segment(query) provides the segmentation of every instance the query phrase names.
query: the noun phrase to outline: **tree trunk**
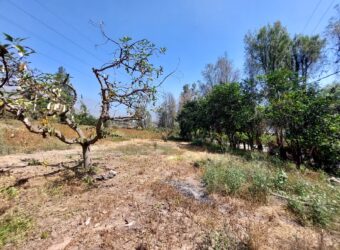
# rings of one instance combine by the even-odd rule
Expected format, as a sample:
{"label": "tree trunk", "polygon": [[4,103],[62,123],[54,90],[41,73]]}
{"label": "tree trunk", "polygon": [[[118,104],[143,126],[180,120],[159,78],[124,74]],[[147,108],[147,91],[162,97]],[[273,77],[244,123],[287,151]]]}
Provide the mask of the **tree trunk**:
{"label": "tree trunk", "polygon": [[88,170],[91,166],[92,162],[91,164],[90,151],[90,145],[86,144],[83,144],[82,147],[83,163],[83,165],[84,169]]}

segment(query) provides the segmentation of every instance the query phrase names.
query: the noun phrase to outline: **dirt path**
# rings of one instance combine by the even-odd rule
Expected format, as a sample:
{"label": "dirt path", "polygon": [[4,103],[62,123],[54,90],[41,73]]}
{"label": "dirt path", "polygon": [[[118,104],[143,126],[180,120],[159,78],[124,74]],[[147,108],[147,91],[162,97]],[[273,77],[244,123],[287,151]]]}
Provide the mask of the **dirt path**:
{"label": "dirt path", "polygon": [[[64,172],[46,177],[42,176],[56,169],[44,165],[19,167],[25,165],[21,160],[28,159],[53,164],[63,161],[72,161],[80,156],[80,148],[73,148],[69,150],[41,152],[30,154],[11,155],[0,157],[0,169],[10,169],[11,176],[0,176],[0,187],[12,186],[18,178],[38,176],[29,180],[18,188],[19,194],[13,199],[0,199],[0,210],[7,214],[19,212],[32,219],[32,228],[23,240],[5,245],[4,249],[161,249],[199,249],[200,245],[207,233],[221,229],[226,225],[234,232],[236,237],[245,242],[249,242],[248,234],[258,249],[288,249],[292,241],[307,242],[311,249],[318,247],[320,233],[312,229],[302,227],[293,221],[280,203],[274,200],[267,206],[255,207],[242,200],[210,195],[207,202],[201,182],[202,169],[193,167],[193,163],[196,159],[219,157],[216,155],[190,149],[185,143],[167,142],[135,139],[128,141],[98,145],[92,148],[92,155],[99,171],[115,170],[118,174],[112,179],[92,184],[72,178],[68,173]],[[333,236],[325,235],[325,241],[334,242]]]}

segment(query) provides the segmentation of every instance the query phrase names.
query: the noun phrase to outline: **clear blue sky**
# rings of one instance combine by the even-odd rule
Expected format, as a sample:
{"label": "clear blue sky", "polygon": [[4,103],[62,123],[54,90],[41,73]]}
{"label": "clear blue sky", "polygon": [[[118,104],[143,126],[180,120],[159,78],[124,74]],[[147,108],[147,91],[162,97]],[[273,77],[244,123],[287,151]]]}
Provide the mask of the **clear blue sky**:
{"label": "clear blue sky", "polygon": [[[95,48],[94,44],[103,41],[98,29],[91,24],[90,20],[97,23],[103,20],[107,33],[114,39],[127,35],[135,39],[146,38],[159,45],[167,48],[167,55],[159,59],[165,70],[172,71],[178,65],[177,73],[162,86],[161,91],[171,91],[177,98],[184,84],[201,79],[201,72],[205,64],[215,61],[217,57],[226,52],[236,66],[242,71],[244,60],[244,49],[243,38],[246,33],[278,20],[293,34],[303,32],[307,34],[322,33],[330,17],[335,14],[333,7],[340,0],[207,0],[99,0],[0,0],[0,31],[20,37],[29,37],[27,44],[36,50],[37,54],[32,58],[33,66],[47,72],[55,72],[62,64],[73,77],[72,83],[87,100],[98,100],[98,85],[90,70],[91,66],[100,66],[109,56],[109,48]],[[39,2],[61,18],[56,17],[40,5]],[[318,6],[311,19],[310,18],[316,6]],[[50,30],[46,25],[52,27],[54,31]]]}

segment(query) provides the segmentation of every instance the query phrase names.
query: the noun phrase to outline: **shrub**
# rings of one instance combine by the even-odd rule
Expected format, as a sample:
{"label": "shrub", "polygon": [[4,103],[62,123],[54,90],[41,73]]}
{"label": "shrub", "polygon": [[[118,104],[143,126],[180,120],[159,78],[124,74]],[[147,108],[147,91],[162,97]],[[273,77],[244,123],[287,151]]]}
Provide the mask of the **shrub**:
{"label": "shrub", "polygon": [[324,195],[318,194],[310,195],[310,199],[305,201],[300,198],[294,198],[288,201],[288,207],[298,218],[300,223],[304,225],[309,224],[317,225],[323,227],[328,226],[332,220],[336,215],[337,211],[336,206],[334,206],[327,201],[327,196],[323,194]]}
{"label": "shrub", "polygon": [[327,202],[326,197],[325,195],[315,195],[311,200],[308,213],[310,219],[314,225],[326,226],[330,221],[333,214],[333,209],[329,207],[328,206]]}
{"label": "shrub", "polygon": [[214,163],[212,164],[207,166],[203,177],[203,180],[209,192],[223,192],[224,190],[224,178],[225,170],[221,165],[221,163]]}
{"label": "shrub", "polygon": [[286,173],[283,169],[282,169],[278,171],[274,179],[274,184],[275,188],[279,189],[280,190],[284,190],[284,187],[285,189],[287,183],[288,177]]}
{"label": "shrub", "polygon": [[225,185],[228,193],[235,194],[246,181],[246,176],[244,170],[241,169],[233,166],[232,166],[228,168],[227,168],[225,173],[224,180]]}
{"label": "shrub", "polygon": [[256,169],[253,174],[252,177],[252,182],[248,189],[251,195],[251,199],[258,202],[264,202],[264,204],[267,200],[267,195],[268,195],[271,184],[271,180],[270,176],[268,172],[261,169]]}
{"label": "shrub", "polygon": [[297,217],[300,223],[304,225],[305,224],[306,224],[308,220],[304,204],[299,200],[297,199],[292,199],[288,200],[288,207]]}
{"label": "shrub", "polygon": [[288,181],[289,185],[288,185],[292,192],[297,195],[303,197],[307,195],[309,190],[311,187],[309,183],[302,179],[298,179],[293,182],[292,181]]}
{"label": "shrub", "polygon": [[225,192],[231,194],[235,194],[246,181],[246,176],[245,171],[237,166],[232,165],[228,166],[223,166],[222,163],[211,163],[206,169],[203,179],[206,185],[209,192]]}

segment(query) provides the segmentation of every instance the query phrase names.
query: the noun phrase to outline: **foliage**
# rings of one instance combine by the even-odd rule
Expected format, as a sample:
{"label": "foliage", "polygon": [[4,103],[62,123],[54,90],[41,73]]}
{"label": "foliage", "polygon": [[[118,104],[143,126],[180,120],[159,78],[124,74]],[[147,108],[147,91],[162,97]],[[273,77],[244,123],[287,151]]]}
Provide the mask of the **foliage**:
{"label": "foliage", "polygon": [[310,224],[322,227],[328,227],[332,228],[337,223],[340,210],[338,206],[340,198],[340,188],[331,186],[325,178],[309,179],[311,172],[304,174],[297,170],[294,171],[290,170],[278,169],[270,163],[261,161],[253,161],[246,163],[238,158],[230,157],[228,159],[224,158],[221,160],[201,160],[198,164],[204,168],[203,180],[209,192],[217,192],[223,194],[227,194],[243,198],[250,201],[258,203],[266,203],[269,195],[277,195],[286,199],[288,204],[288,208],[293,212],[302,224]]}
{"label": "foliage", "polygon": [[6,243],[10,242],[14,242],[18,240],[23,237],[32,226],[32,222],[30,218],[26,216],[22,215],[15,214],[11,215],[8,215],[4,217],[0,220],[0,247],[4,246]]}
{"label": "foliage", "polygon": [[277,156],[283,161],[292,160],[299,169],[302,165],[323,169],[336,174],[338,170],[340,145],[339,108],[339,96],[336,85],[322,90],[316,82],[310,83],[311,76],[315,75],[324,61],[324,51],[326,40],[317,35],[313,36],[296,35],[291,38],[288,31],[279,21],[271,25],[267,25],[252,33],[248,33],[245,37],[246,67],[247,78],[243,81],[231,83],[227,81],[223,82],[215,80],[220,79],[212,74],[214,68],[211,64],[205,70],[205,76],[210,82],[211,87],[208,92],[183,106],[177,117],[180,128],[180,134],[184,139],[197,140],[204,142],[210,141],[210,145],[217,145],[221,152],[225,152],[228,148],[237,149],[263,150],[267,146],[269,154]]}
{"label": "foliage", "polygon": [[246,176],[244,170],[232,165],[227,167],[222,166],[221,163],[217,163],[217,165],[211,165],[207,167],[203,180],[206,185],[207,189],[211,192],[219,192],[231,194],[236,194],[237,192],[246,181]]}
{"label": "foliage", "polygon": [[97,124],[97,119],[92,115],[90,113],[86,105],[82,99],[80,102],[80,108],[79,112],[75,113],[74,117],[76,122],[81,125],[85,125],[94,126]]}

